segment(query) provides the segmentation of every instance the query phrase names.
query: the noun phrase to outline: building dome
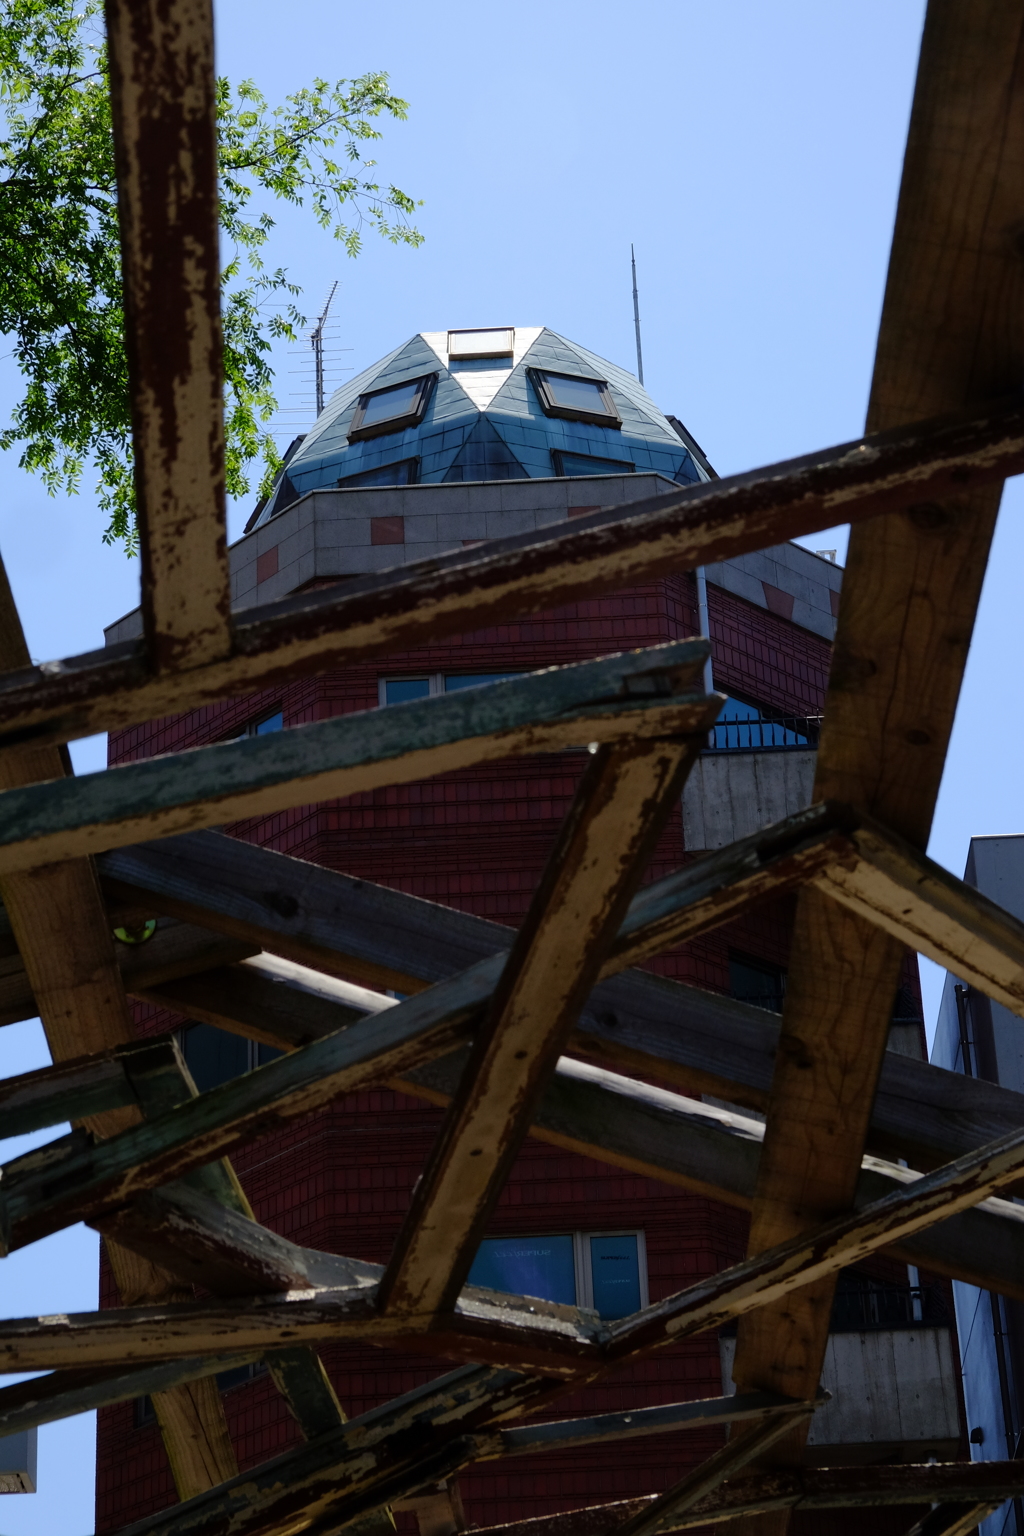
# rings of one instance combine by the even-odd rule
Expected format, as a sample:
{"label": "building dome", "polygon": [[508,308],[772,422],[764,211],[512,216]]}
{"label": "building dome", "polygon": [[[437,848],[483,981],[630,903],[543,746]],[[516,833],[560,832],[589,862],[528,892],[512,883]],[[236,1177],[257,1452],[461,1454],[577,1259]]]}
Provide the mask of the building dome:
{"label": "building dome", "polygon": [[546,328],[493,327],[417,334],[336,391],[309,433],[294,443],[273,492],[249,522],[252,530],[311,490],[429,483],[567,477],[647,471],[684,484],[709,478],[710,468],[700,449],[679,422],[661,412],[632,374]]}

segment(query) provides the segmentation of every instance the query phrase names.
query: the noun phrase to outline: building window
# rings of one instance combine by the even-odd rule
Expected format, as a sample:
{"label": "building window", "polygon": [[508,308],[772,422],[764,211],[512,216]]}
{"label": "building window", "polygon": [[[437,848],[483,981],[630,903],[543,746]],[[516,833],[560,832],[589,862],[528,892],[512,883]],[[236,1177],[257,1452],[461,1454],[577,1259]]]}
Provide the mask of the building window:
{"label": "building window", "polygon": [[514,350],[514,327],[457,330],[448,332],[448,355],[451,360],[464,361],[488,358],[512,357]]}
{"label": "building window", "polygon": [[548,415],[621,429],[622,422],[606,381],[530,368],[528,372],[543,410]]}
{"label": "building window", "polygon": [[730,951],[728,963],[732,996],[738,1000],[778,1013],[783,1011],[786,988],[786,969],[770,962]]}
{"label": "building window", "polygon": [[617,475],[635,472],[635,465],[630,461],[620,461],[599,457],[566,452],[562,450],[552,450],[551,455],[556,476],[561,477],[575,477],[595,475]]}
{"label": "building window", "polygon": [[351,442],[402,430],[417,425],[422,419],[436,379],[436,373],[431,373],[415,380],[360,395],[347,436]]}
{"label": "building window", "polygon": [[280,1049],[201,1023],[192,1023],[183,1028],[179,1037],[185,1062],[200,1093],[208,1091],[284,1054]]}
{"label": "building window", "polygon": [[820,730],[820,716],[787,716],[762,706],[729,695],[723,706],[713,730],[713,749],[735,751],[817,747]]}
{"label": "building window", "polygon": [[459,691],[466,688],[485,685],[524,675],[517,672],[500,672],[477,674],[451,674],[437,673],[395,678],[382,678],[378,680],[379,703],[382,707],[440,694]]}
{"label": "building window", "polygon": [[418,478],[419,457],[412,457],[376,468],[339,478],[337,484],[340,488],[353,489],[415,484]]}
{"label": "building window", "polygon": [[469,1276],[469,1283],[500,1291],[561,1303],[595,1308],[602,1318],[612,1320],[631,1315],[647,1304],[646,1250],[643,1231],[632,1230],[607,1233],[579,1232],[485,1239],[480,1245]]}

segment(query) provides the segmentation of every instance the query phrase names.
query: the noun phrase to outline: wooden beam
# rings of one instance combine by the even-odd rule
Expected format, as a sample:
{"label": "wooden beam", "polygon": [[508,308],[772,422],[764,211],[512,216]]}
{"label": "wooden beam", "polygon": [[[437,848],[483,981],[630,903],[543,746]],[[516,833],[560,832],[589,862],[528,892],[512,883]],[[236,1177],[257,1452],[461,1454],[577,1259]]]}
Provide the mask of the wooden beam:
{"label": "wooden beam", "polygon": [[603,953],[618,929],[702,742],[690,739],[600,749],[586,771],[495,988],[486,1019],[476,1033],[467,1066],[409,1206],[381,1286],[380,1303],[384,1310],[421,1316],[450,1310],[467,1278],[482,1237],[547,1082],[599,972]]}
{"label": "wooden beam", "polygon": [[[704,1500],[738,1471],[766,1452],[792,1429],[792,1419],[783,1419],[752,1425],[735,1435],[701,1464],[653,1500],[649,1506],[624,1522],[619,1529],[619,1536],[651,1536],[655,1532],[668,1527]],[[813,1409],[807,1408],[803,1416],[809,1421]]]}
{"label": "wooden beam", "polygon": [[699,683],[707,642],[689,640],[407,703],[129,764],[71,781],[38,784],[1,795],[0,874],[119,847],[149,836],[167,836],[185,830],[418,779],[506,756],[628,740],[706,732],[722,701],[684,690]]}
{"label": "wooden beam", "polygon": [[[663,1530],[689,1530],[764,1512],[930,1504],[949,1497],[970,1500],[985,1498],[987,1510],[1024,1491],[1024,1467],[1020,1461],[964,1462],[882,1465],[851,1468],[809,1468],[748,1475],[725,1484],[684,1515],[663,1526]],[[622,1528],[624,1520],[653,1504],[656,1495],[648,1496],[478,1529],[478,1536],[609,1536]]]}
{"label": "wooden beam", "polygon": [[[94,865],[87,858],[0,879],[0,894],[55,1063],[128,1045],[135,1038]],[[184,1499],[234,1474],[237,1469],[222,1403],[207,1380],[167,1389],[155,1397],[154,1404],[178,1493]],[[181,1293],[172,1274],[111,1243],[108,1254],[122,1301],[128,1305],[139,1298],[168,1303]],[[66,752],[47,747],[20,753],[0,752],[0,790],[17,793],[16,786],[39,780],[61,781],[72,769]],[[27,645],[4,568],[0,562],[0,665],[11,667],[28,665]],[[85,1120],[91,1134],[108,1136],[142,1119],[138,1102],[95,1113]]]}
{"label": "wooden beam", "polygon": [[258,1352],[250,1351],[157,1363],[137,1369],[118,1369],[98,1371],[57,1371],[0,1389],[0,1434],[6,1436],[30,1428],[176,1387],[195,1380],[253,1363],[260,1358]]}
{"label": "wooden beam", "polygon": [[651,1435],[789,1415],[809,1411],[815,1407],[772,1394],[753,1393],[663,1405],[578,1419],[561,1420],[502,1429],[497,1432],[495,1455],[502,1458],[579,1448],[586,1445],[625,1441]]}
{"label": "wooden beam", "polygon": [[[763,1134],[761,1122],[563,1057],[537,1109],[530,1135],[555,1146],[749,1211],[753,1199]],[[1024,1300],[1024,1214],[1012,1200],[995,1198],[892,1245],[884,1251],[896,1259]],[[458,1084],[462,1061],[445,1058],[395,1082],[397,1090],[444,1106]],[[859,1210],[914,1181],[916,1175],[895,1163],[866,1158],[855,1190],[854,1207]]]}
{"label": "wooden beam", "polygon": [[125,331],[131,397],[146,655],[153,672],[180,671],[220,662],[231,651],[230,586],[226,541],[218,199],[213,19],[211,0],[178,0],[172,8],[153,0],[105,0],[124,285]]}
{"label": "wooden beam", "polygon": [[[1015,386],[1024,368],[1024,268],[1010,232],[1020,224],[1024,176],[1024,13],[1021,6],[986,0],[955,6],[932,0],[927,11],[869,409],[868,429],[887,428]],[[814,799],[836,798],[870,814],[920,849],[927,842],[1001,492],[995,487],[935,498],[852,530],[816,772]],[[899,941],[813,890],[799,896],[782,1036],[749,1239],[751,1254],[777,1244],[849,1206],[858,1175],[904,947]],[[779,1307],[768,1306],[740,1325],[734,1371],[737,1384],[801,1396],[820,1379],[834,1283],[829,1279]],[[785,1519],[751,1526],[748,1536],[782,1532]]]}
{"label": "wooden beam", "polygon": [[233,655],[181,676],[151,674],[141,641],[33,667],[0,679],[0,745],[70,739],[104,730],[116,730],[312,673],[343,666],[664,575],[727,559],[844,521],[858,521],[1018,473],[1024,465],[1024,428],[1018,399],[978,409],[952,424],[930,423],[661,496],[533,533],[344,583],[343,589],[306,593],[235,616]]}
{"label": "wooden beam", "polygon": [[990,1501],[980,1504],[947,1503],[937,1505],[911,1527],[905,1536],[972,1536],[981,1522],[996,1511],[1004,1501]]}

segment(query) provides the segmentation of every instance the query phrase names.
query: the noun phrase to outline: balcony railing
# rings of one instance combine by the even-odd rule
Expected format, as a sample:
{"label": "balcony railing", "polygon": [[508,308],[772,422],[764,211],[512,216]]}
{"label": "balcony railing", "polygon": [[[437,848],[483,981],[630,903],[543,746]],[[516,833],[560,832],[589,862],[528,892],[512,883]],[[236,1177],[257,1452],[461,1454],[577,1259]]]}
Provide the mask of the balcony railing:
{"label": "balcony railing", "polygon": [[721,751],[754,751],[817,748],[822,717],[780,716],[771,718],[723,718],[718,721],[710,734],[709,749]]}
{"label": "balcony railing", "polygon": [[830,1332],[856,1332],[880,1329],[894,1329],[948,1325],[949,1317],[941,1289],[933,1286],[915,1287],[881,1283],[857,1276],[842,1275],[835,1295],[830,1326]]}

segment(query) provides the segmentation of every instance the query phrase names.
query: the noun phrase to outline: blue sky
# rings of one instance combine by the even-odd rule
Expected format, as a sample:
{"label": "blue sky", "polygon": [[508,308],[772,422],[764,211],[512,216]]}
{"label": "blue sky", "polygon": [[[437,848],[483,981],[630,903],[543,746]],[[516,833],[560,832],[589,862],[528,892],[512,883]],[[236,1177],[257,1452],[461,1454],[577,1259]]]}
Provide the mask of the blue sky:
{"label": "blue sky", "polygon": [[[548,325],[627,368],[635,366],[628,246],[637,250],[647,387],[664,409],[680,415],[724,474],[856,437],[862,430],[923,12],[921,0],[837,0],[826,6],[789,0],[609,4],[604,0],[526,0],[501,8],[450,0],[346,6],[302,0],[285,9],[262,0],[221,0],[218,6],[220,68],[236,79],[251,75],[273,101],[319,74],[333,78],[384,68],[410,107],[408,123],[389,126],[376,152],[381,176],[425,201],[415,218],[427,238],[421,249],[391,248],[369,235],[356,262],[300,212],[284,211],[270,256],[304,286],[306,312],[315,313],[335,279],[338,362],[360,370],[418,330],[495,324]],[[959,875],[971,833],[1021,831],[1016,765],[1020,757],[1019,705],[1007,713],[1022,553],[1019,483],[1006,496],[940,800],[931,853]],[[0,461],[0,540],[35,657],[48,658],[101,645],[103,626],[136,603],[138,570],[100,542],[103,521],[90,495],[52,499],[9,458]],[[41,1431],[40,1493],[0,1504],[0,1536],[84,1536],[93,1529],[90,1423],[83,1419]],[[6,1315],[95,1305],[95,1242],[76,1230],[3,1262]],[[0,1073],[25,1070],[45,1060],[37,1025],[0,1030]],[[301,361],[281,349],[281,438],[303,428]],[[102,764],[99,740],[75,748],[80,770]],[[0,362],[0,412],[8,409],[18,384]],[[812,548],[846,545],[839,531],[806,540]],[[930,1012],[937,998],[934,968],[924,967]],[[252,503],[231,509],[236,535]]]}

